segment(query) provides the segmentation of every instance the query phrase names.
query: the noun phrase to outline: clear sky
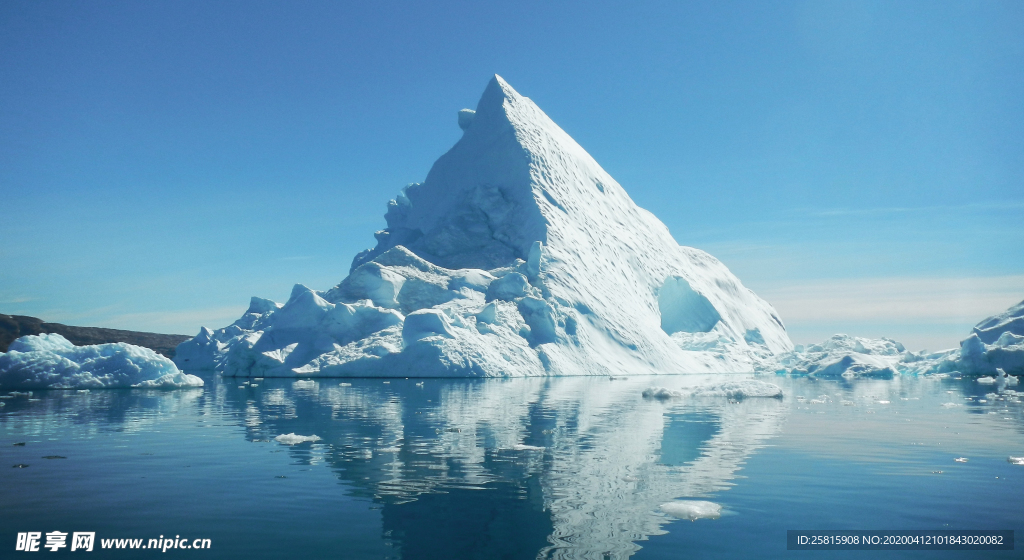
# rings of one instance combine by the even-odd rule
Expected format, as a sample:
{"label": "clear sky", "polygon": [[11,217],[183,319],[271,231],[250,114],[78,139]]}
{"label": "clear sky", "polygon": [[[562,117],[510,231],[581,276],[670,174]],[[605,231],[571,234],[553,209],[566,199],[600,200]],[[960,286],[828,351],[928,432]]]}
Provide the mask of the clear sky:
{"label": "clear sky", "polygon": [[1024,2],[831,2],[306,2],[216,1],[142,2],[7,0],[0,2],[0,313],[26,314],[70,324],[194,334],[200,326],[223,327],[242,314],[252,294],[284,302],[295,282],[326,290],[345,277],[354,253],[373,245],[388,200],[405,184],[423,180],[432,162],[458,140],[457,109],[473,106],[495,72],[532,99],[598,160],[640,204],[664,220],[680,243],[708,250],[779,310],[796,343],[816,342],[836,332],[901,339],[912,349],[954,347],[975,322],[1024,298]]}

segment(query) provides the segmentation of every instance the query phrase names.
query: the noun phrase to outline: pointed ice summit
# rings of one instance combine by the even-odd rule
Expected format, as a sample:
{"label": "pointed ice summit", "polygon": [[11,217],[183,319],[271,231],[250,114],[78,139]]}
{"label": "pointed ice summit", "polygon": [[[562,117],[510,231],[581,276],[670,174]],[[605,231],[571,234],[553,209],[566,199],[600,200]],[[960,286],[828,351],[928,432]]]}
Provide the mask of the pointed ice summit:
{"label": "pointed ice summit", "polygon": [[204,328],[196,338],[178,347],[176,361],[183,369],[215,368],[234,376],[488,376],[631,374],[752,371],[756,363],[793,347],[775,310],[743,285],[721,262],[703,251],[679,246],[656,216],[638,207],[621,187],[597,162],[530,100],[495,75],[484,92],[475,111],[462,110],[458,119],[464,136],[434,164],[424,182],[407,186],[387,207],[387,229],[376,233],[377,246],[356,256],[349,277],[325,293],[297,285],[284,306],[254,297],[249,311],[232,325],[214,332]]}

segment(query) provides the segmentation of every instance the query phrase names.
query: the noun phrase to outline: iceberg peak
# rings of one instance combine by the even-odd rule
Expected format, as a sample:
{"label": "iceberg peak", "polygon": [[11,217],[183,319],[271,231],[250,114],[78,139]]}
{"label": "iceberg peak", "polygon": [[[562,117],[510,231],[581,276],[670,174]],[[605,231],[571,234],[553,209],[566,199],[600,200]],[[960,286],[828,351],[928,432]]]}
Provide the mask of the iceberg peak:
{"label": "iceberg peak", "polygon": [[[589,154],[532,101],[495,74],[485,89],[475,111],[460,110],[459,122],[465,133],[432,167],[423,182],[406,185],[387,206],[387,228],[374,234],[378,244],[354,257],[349,276],[331,290],[320,292],[297,285],[286,305],[258,304],[260,312],[214,334],[218,343],[201,346],[218,353],[211,361],[238,375],[485,375],[554,375],[754,371],[756,362],[793,348],[778,313],[748,289],[718,260],[700,250],[680,246],[654,215],[636,205],[626,192]],[[292,344],[299,344],[286,358],[278,351]]]}

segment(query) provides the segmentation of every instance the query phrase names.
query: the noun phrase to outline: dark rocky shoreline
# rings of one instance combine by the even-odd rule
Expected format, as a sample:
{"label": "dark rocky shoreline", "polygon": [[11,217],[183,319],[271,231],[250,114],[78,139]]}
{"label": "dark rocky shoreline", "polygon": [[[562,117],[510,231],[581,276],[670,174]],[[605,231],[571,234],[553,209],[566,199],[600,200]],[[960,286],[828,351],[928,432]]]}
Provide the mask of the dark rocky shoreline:
{"label": "dark rocky shoreline", "polygon": [[70,326],[58,323],[45,322],[36,317],[0,314],[0,352],[6,352],[13,341],[22,336],[49,333],[59,334],[77,346],[119,342],[123,342],[152,349],[158,353],[170,358],[174,357],[176,345],[193,337],[185,335],[150,333],[106,328]]}

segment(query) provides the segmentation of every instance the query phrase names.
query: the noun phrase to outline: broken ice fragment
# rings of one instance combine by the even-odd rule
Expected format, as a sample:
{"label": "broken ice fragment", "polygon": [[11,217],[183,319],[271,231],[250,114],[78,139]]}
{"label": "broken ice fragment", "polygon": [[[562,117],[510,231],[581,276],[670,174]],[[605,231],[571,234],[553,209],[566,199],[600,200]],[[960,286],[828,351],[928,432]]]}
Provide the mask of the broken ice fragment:
{"label": "broken ice fragment", "polygon": [[294,445],[306,442],[315,442],[321,440],[321,438],[315,435],[306,436],[298,435],[294,433],[285,434],[279,435],[274,439],[279,442],[286,445]]}
{"label": "broken ice fragment", "polygon": [[721,515],[722,506],[716,503],[707,501],[687,500],[679,500],[659,505],[659,508],[666,513],[681,519],[688,519],[692,521],[703,518],[712,519],[718,519]]}

